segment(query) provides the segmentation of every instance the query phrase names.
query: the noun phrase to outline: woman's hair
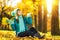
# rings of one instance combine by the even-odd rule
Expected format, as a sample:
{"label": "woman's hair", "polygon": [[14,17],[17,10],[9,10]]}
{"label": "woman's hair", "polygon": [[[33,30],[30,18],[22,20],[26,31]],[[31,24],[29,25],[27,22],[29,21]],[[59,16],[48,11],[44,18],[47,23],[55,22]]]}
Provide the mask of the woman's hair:
{"label": "woman's hair", "polygon": [[19,9],[17,9],[16,13],[19,13],[17,12],[21,10]]}
{"label": "woman's hair", "polygon": [[[16,11],[16,15],[18,12],[19,10],[20,12],[20,9],[17,9]],[[18,18],[16,19],[17,23],[19,23],[19,19]],[[15,16],[17,17],[17,15]]]}

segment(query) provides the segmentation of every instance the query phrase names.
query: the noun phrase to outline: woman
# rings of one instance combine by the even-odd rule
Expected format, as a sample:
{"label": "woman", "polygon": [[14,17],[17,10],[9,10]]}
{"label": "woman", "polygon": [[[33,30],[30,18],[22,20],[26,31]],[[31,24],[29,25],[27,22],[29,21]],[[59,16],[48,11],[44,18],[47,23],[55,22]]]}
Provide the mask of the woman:
{"label": "woman", "polygon": [[45,36],[40,36],[40,35],[36,30],[36,29],[32,27],[29,29],[27,25],[28,23],[28,25],[32,25],[32,18],[29,14],[29,16],[23,16],[22,11],[21,12],[18,8],[16,11],[16,14],[14,20],[14,24],[10,26],[12,26],[12,30],[13,28],[16,32],[16,35],[19,37],[31,36],[34,37],[34,36],[39,38],[43,38]]}

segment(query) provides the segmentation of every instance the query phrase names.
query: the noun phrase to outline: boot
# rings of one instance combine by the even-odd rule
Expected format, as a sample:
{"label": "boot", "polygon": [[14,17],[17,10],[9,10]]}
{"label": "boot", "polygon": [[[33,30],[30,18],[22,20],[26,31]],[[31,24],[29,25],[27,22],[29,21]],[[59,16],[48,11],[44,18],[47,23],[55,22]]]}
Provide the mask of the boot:
{"label": "boot", "polygon": [[35,33],[37,34],[34,34],[34,36],[40,38],[38,39],[42,39],[43,38],[44,40],[45,35],[41,36],[39,33]]}

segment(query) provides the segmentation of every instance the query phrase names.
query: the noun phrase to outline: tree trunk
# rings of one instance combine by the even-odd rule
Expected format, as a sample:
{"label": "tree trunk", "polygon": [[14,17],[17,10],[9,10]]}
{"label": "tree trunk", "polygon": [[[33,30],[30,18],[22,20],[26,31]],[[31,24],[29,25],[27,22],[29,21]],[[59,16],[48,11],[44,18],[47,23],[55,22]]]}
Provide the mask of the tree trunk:
{"label": "tree trunk", "polygon": [[42,5],[40,3],[38,6],[38,29],[41,33],[42,31]]}
{"label": "tree trunk", "polygon": [[51,34],[54,35],[59,35],[59,17],[58,6],[58,2],[59,1],[55,0],[56,2],[56,3],[53,8],[52,12],[52,16],[51,25]]}
{"label": "tree trunk", "polygon": [[44,4],[44,11],[43,22],[43,33],[46,33],[47,31],[47,8]]}

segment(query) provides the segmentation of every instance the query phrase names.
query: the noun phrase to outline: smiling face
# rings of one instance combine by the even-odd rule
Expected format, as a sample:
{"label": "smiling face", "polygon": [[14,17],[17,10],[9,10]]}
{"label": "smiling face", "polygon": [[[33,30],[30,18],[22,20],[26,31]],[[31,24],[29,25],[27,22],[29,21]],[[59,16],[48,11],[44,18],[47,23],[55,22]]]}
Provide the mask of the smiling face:
{"label": "smiling face", "polygon": [[17,11],[17,15],[20,16],[22,15],[22,11],[18,10]]}

